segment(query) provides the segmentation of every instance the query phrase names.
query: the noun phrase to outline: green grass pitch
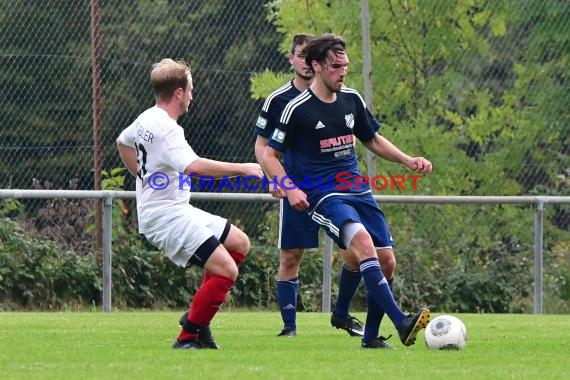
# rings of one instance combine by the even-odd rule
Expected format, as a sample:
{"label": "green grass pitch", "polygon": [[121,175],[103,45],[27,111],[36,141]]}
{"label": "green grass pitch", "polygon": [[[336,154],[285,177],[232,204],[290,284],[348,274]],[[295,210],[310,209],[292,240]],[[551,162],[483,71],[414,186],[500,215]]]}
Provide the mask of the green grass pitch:
{"label": "green grass pitch", "polygon": [[[570,379],[570,315],[455,314],[465,323],[468,331],[467,347],[462,351],[433,351],[426,348],[422,330],[414,347],[403,347],[389,320],[384,321],[382,335],[394,335],[389,341],[397,350],[364,350],[360,348],[360,340],[330,326],[328,313],[298,313],[298,336],[294,338],[275,337],[281,327],[279,312],[246,312],[232,310],[219,312],[212,324],[212,330],[222,350],[183,351],[171,349],[170,344],[179,332],[178,321],[181,312],[90,312],[0,313],[0,379],[290,379],[447,379]],[[356,313],[361,320],[364,313]]]}

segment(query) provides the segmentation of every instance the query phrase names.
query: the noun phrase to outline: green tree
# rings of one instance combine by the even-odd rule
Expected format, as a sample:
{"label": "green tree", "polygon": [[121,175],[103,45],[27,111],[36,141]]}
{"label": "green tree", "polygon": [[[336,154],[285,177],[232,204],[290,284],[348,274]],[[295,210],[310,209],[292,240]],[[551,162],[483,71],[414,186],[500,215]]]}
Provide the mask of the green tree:
{"label": "green tree", "polygon": [[32,188],[32,177],[63,185],[72,177],[84,178],[83,173],[89,175],[88,166],[92,161],[91,129],[90,125],[91,107],[90,67],[89,54],[82,56],[74,55],[75,45],[89,45],[89,8],[72,1],[11,1],[1,0],[0,5],[0,46],[3,71],[0,75],[1,98],[0,117],[2,124],[0,131],[0,187]]}
{"label": "green tree", "polygon": [[[260,0],[249,0],[238,2],[214,2],[203,0],[188,2],[150,1],[107,1],[102,9],[103,61],[103,78],[105,85],[103,104],[104,110],[105,168],[120,166],[114,142],[120,130],[130,124],[139,113],[155,103],[148,80],[151,64],[164,57],[182,58],[188,61],[192,67],[194,90],[194,99],[188,113],[179,120],[185,130],[186,138],[198,155],[214,159],[235,162],[253,160],[253,128],[261,102],[251,99],[247,85],[250,73],[260,71],[268,67],[278,69],[284,65],[276,53],[279,37],[270,23],[264,20],[263,11]],[[224,202],[209,202],[204,206],[209,211],[226,216],[238,224],[243,223],[248,232],[256,231],[263,215],[259,210],[262,206],[250,207]],[[126,189],[134,189],[132,178],[126,180]]]}
{"label": "green tree", "polygon": [[[152,63],[166,57],[187,59],[193,70],[195,99],[188,115],[179,120],[186,132],[186,137],[199,155],[226,161],[248,161],[254,158],[252,129],[261,103],[250,98],[248,83],[250,73],[267,69],[281,69],[286,66],[276,51],[280,39],[272,24],[265,20],[262,0],[247,0],[239,2],[202,0],[189,2],[121,0],[100,1],[102,107],[103,167],[108,170],[121,166],[115,144],[116,136],[144,109],[153,105],[154,101],[148,78]],[[93,129],[90,10],[89,2],[63,1],[0,1],[0,42],[4,71],[0,76],[2,96],[0,139],[0,183],[3,187],[22,188],[40,187],[67,188],[71,179],[81,189],[93,189]],[[220,203],[207,207],[211,211],[248,221],[248,229],[255,230],[261,214],[256,208],[249,208],[250,214],[239,213],[235,204]],[[134,189],[133,179],[127,178],[125,189]]]}
{"label": "green tree", "polygon": [[[434,164],[434,173],[423,177],[418,186],[420,193],[439,195],[517,195],[534,193],[559,194],[569,192],[563,187],[568,175],[568,123],[569,97],[564,80],[568,74],[568,35],[565,27],[569,21],[568,7],[558,2],[529,0],[524,2],[506,1],[447,0],[399,2],[388,0],[369,4],[374,102],[374,113],[384,122],[380,132],[408,153],[427,156]],[[532,241],[527,232],[533,224],[529,208],[506,206],[483,207],[432,206],[386,207],[400,252],[407,253],[399,260],[407,268],[418,268],[402,281],[424,275],[422,271],[444,262],[446,279],[454,273],[465,274],[458,282],[435,277],[427,280],[442,289],[455,286],[457,293],[447,292],[449,297],[457,296],[467,302],[453,307],[472,310],[520,311],[529,306],[528,282],[531,271]],[[282,52],[294,32],[307,31],[318,34],[331,31],[346,38],[351,65],[346,85],[363,90],[361,50],[360,1],[316,1],[282,0],[271,2],[269,16],[283,36]],[[570,219],[559,206],[548,222],[547,235],[569,240],[567,225]],[[265,72],[252,78],[252,93],[258,97],[267,96],[269,85],[284,77],[283,73]],[[474,287],[494,292],[497,302],[468,298]],[[402,174],[404,168],[382,161],[376,166],[380,174]],[[422,290],[408,290],[401,298],[411,302],[426,297]],[[506,283],[510,288],[507,305],[498,298]],[[483,279],[476,273],[465,273],[474,267],[489,271]],[[436,299],[440,305],[451,305],[450,300]]]}

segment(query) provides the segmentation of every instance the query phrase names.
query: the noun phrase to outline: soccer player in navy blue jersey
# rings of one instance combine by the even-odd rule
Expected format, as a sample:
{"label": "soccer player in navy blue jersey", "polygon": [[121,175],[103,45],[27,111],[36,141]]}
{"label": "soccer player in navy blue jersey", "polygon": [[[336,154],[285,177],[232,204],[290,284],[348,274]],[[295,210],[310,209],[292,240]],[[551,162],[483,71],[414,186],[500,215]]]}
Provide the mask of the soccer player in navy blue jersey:
{"label": "soccer player in navy blue jersey", "polygon": [[[277,276],[277,298],[283,322],[283,330],[277,335],[288,337],[296,336],[297,332],[296,320],[297,298],[299,283],[299,272],[304,250],[318,247],[318,235],[319,225],[314,222],[306,212],[294,210],[287,201],[282,201],[286,193],[275,183],[269,183],[271,195],[281,199],[280,206],[279,233],[280,263]],[[305,33],[294,35],[289,57],[289,61],[294,71],[294,78],[270,94],[265,101],[256,123],[255,131],[256,135],[255,150],[257,160],[261,163],[263,158],[263,153],[273,132],[279,121],[280,116],[287,103],[307,88],[314,74],[309,69],[301,52],[304,47],[313,36]],[[363,336],[363,324],[349,314],[349,304],[357,290],[361,277],[357,263],[351,269],[344,265],[340,276],[339,291],[334,313],[331,317],[331,324],[335,327],[343,329],[353,336]]]}
{"label": "soccer player in navy blue jersey", "polygon": [[[404,345],[408,346],[415,343],[416,335],[428,323],[430,313],[427,308],[421,307],[406,316],[395,301],[386,276],[382,272],[378,258],[383,256],[385,261],[395,261],[392,248],[393,242],[384,215],[373,198],[369,184],[362,182],[354,147],[355,137],[359,139],[367,149],[383,159],[402,164],[411,170],[430,173],[432,169],[432,162],[422,157],[410,157],[377,132],[377,125],[371,117],[359,92],[344,86],[349,61],[344,40],[334,34],[325,34],[310,41],[303,50],[306,63],[313,71],[314,77],[310,87],[288,103],[281,115],[279,125],[274,131],[264,152],[263,163],[265,171],[279,182],[293,208],[299,211],[305,210],[326,232],[340,248],[345,249],[359,262],[360,270],[366,286],[368,310],[362,343],[363,348],[392,348],[379,333],[380,322],[384,313],[392,320]],[[280,160],[283,155],[283,166]]]}

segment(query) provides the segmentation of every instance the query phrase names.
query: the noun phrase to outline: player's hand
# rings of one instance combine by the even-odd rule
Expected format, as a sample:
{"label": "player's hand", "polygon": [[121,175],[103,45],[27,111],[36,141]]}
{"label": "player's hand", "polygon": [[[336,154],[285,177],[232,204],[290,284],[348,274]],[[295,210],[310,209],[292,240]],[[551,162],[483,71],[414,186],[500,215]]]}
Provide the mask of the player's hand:
{"label": "player's hand", "polygon": [[286,192],[289,202],[293,209],[298,211],[302,211],[306,210],[309,206],[307,199],[307,195],[301,189],[295,188]]}
{"label": "player's hand", "polygon": [[244,177],[251,176],[258,177],[258,179],[261,179],[264,175],[263,171],[261,167],[258,163],[243,163],[242,166],[243,173],[242,173]]}
{"label": "player's hand", "polygon": [[280,188],[273,189],[273,187],[270,191],[270,193],[274,198],[281,199],[286,197],[286,193]]}
{"label": "player's hand", "polygon": [[412,157],[407,163],[406,161],[406,166],[411,170],[412,170],[416,172],[421,172],[430,173],[432,170],[432,163],[428,160],[423,157]]}
{"label": "player's hand", "polygon": [[286,194],[278,184],[276,177],[273,177],[273,181],[269,179],[269,175],[266,174],[265,178],[267,181],[267,185],[269,188],[269,192],[274,198],[281,199],[286,197]]}

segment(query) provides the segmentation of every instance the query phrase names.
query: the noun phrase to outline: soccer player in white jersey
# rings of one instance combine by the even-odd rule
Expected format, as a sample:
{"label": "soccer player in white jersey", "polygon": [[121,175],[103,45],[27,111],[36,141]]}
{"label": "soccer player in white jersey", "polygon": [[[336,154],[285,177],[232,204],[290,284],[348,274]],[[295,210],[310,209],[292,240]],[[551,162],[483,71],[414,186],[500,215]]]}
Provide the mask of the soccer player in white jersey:
{"label": "soccer player in white jersey", "polygon": [[178,118],[187,112],[192,98],[193,85],[190,67],[182,60],[177,61],[166,58],[153,65],[150,75],[150,80],[154,91],[156,104],[139,115],[136,120],[121,133],[117,140],[120,157],[127,168],[136,178],[136,197],[139,231],[151,243],[164,252],[171,261],[180,267],[198,266],[206,270],[204,280],[195,295],[186,320],[179,335],[172,345],[174,349],[190,349],[219,348],[212,336],[209,324],[225,300],[238,275],[238,266],[245,258],[250,248],[249,238],[246,234],[223,218],[201,210],[190,205],[190,176],[206,175],[216,177],[241,175],[261,178],[263,174],[260,166],[255,163],[229,163],[199,157],[185,139],[183,129],[177,122]]}
{"label": "soccer player in white jersey", "polygon": [[[406,316],[396,304],[388,282],[380,267],[378,257],[388,257],[395,261],[392,249],[393,242],[384,215],[373,198],[369,184],[362,183],[354,146],[354,136],[363,142],[365,147],[381,158],[405,165],[408,169],[431,173],[432,163],[423,157],[411,157],[400,150],[379,134],[362,98],[358,92],[343,85],[349,62],[344,40],[332,34],[326,34],[310,41],[304,49],[305,61],[315,74],[309,88],[288,103],[282,112],[279,124],[268,143],[262,162],[266,173],[277,178],[293,208],[300,211],[306,210],[315,222],[319,224],[341,249],[348,249],[359,262],[360,270],[366,286],[368,310],[361,347],[366,348],[392,348],[379,333],[380,322],[384,313],[391,319],[399,334],[401,342],[407,346],[414,344],[417,334],[429,321],[429,309],[421,307]],[[283,154],[283,166],[280,160]]]}

